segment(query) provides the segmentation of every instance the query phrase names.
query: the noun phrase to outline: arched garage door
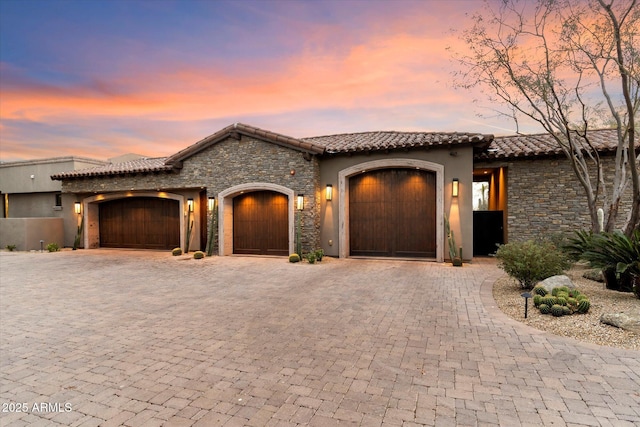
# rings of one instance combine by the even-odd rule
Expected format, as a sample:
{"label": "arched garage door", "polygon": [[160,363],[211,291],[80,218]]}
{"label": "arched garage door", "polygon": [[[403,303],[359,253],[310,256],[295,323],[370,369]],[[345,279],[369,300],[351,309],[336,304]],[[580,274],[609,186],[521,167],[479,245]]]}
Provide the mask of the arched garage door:
{"label": "arched garage door", "polygon": [[288,255],[288,199],[286,195],[271,191],[256,191],[239,195],[233,199],[233,253],[238,254],[279,255],[284,256]]}
{"label": "arched garage door", "polygon": [[436,202],[435,173],[423,170],[397,168],[399,169],[379,169],[349,177],[349,246],[351,256],[370,256],[436,258]]}
{"label": "arched garage door", "polygon": [[148,197],[131,197],[104,202],[99,205],[100,246],[114,248],[159,249],[171,249],[180,246],[180,228],[179,205],[177,200],[164,199]]}

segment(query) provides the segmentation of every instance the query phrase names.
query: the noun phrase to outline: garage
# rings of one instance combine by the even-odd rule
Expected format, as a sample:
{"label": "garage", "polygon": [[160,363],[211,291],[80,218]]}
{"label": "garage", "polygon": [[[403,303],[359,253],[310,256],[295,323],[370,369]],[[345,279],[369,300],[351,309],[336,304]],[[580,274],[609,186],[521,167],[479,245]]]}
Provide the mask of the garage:
{"label": "garage", "polygon": [[175,200],[147,197],[135,197],[114,200],[100,203],[99,208],[99,222],[100,246],[110,248],[124,248],[168,250],[180,246],[180,229],[179,202]]}
{"label": "garage", "polygon": [[436,173],[419,169],[395,168],[393,169],[381,169],[364,172],[349,178],[349,244],[351,256],[397,257],[418,258],[436,258]]}
{"label": "garage", "polygon": [[255,191],[238,195],[233,200],[233,254],[272,255],[285,256],[289,253],[288,230],[288,196],[272,191]]}

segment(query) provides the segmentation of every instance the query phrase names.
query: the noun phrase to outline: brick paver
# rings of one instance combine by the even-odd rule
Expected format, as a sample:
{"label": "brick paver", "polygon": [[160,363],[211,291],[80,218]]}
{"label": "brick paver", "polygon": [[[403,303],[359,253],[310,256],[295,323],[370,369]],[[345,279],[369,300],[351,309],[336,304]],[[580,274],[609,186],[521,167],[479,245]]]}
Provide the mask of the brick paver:
{"label": "brick paver", "polygon": [[0,426],[45,425],[94,426],[280,426],[290,425],[437,426],[474,425],[640,426],[640,353],[585,344],[536,331],[499,313],[491,297],[491,285],[501,273],[490,260],[479,260],[460,269],[436,263],[379,260],[329,259],[317,265],[290,264],[283,258],[217,257],[198,261],[165,253],[116,250],[95,250],[52,253],[0,253]]}

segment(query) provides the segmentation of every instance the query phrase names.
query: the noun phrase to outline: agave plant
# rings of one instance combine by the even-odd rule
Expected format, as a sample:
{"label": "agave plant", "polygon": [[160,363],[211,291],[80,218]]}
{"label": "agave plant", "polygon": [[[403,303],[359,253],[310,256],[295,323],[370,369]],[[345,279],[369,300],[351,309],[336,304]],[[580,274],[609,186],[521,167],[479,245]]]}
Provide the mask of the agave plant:
{"label": "agave plant", "polygon": [[592,235],[590,247],[582,254],[582,258],[590,262],[595,267],[614,272],[621,286],[618,290],[631,291],[635,281],[636,285],[636,295],[640,295],[640,290],[637,284],[640,277],[640,230],[635,230],[631,237],[629,237],[618,231],[611,233],[604,233]]}

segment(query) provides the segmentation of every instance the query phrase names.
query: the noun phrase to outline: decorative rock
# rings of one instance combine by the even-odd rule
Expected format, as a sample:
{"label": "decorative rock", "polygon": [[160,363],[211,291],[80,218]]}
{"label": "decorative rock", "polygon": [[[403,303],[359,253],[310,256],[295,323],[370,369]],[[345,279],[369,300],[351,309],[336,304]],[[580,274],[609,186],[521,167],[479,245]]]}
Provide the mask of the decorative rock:
{"label": "decorative rock", "polygon": [[600,319],[600,322],[606,324],[634,332],[640,335],[640,309],[633,309],[627,312],[613,313],[603,313]]}
{"label": "decorative rock", "polygon": [[550,295],[554,288],[559,287],[565,286],[569,289],[575,289],[576,287],[568,276],[564,275],[555,275],[557,276],[552,276],[538,283],[540,285],[544,286],[547,291],[548,291]]}

